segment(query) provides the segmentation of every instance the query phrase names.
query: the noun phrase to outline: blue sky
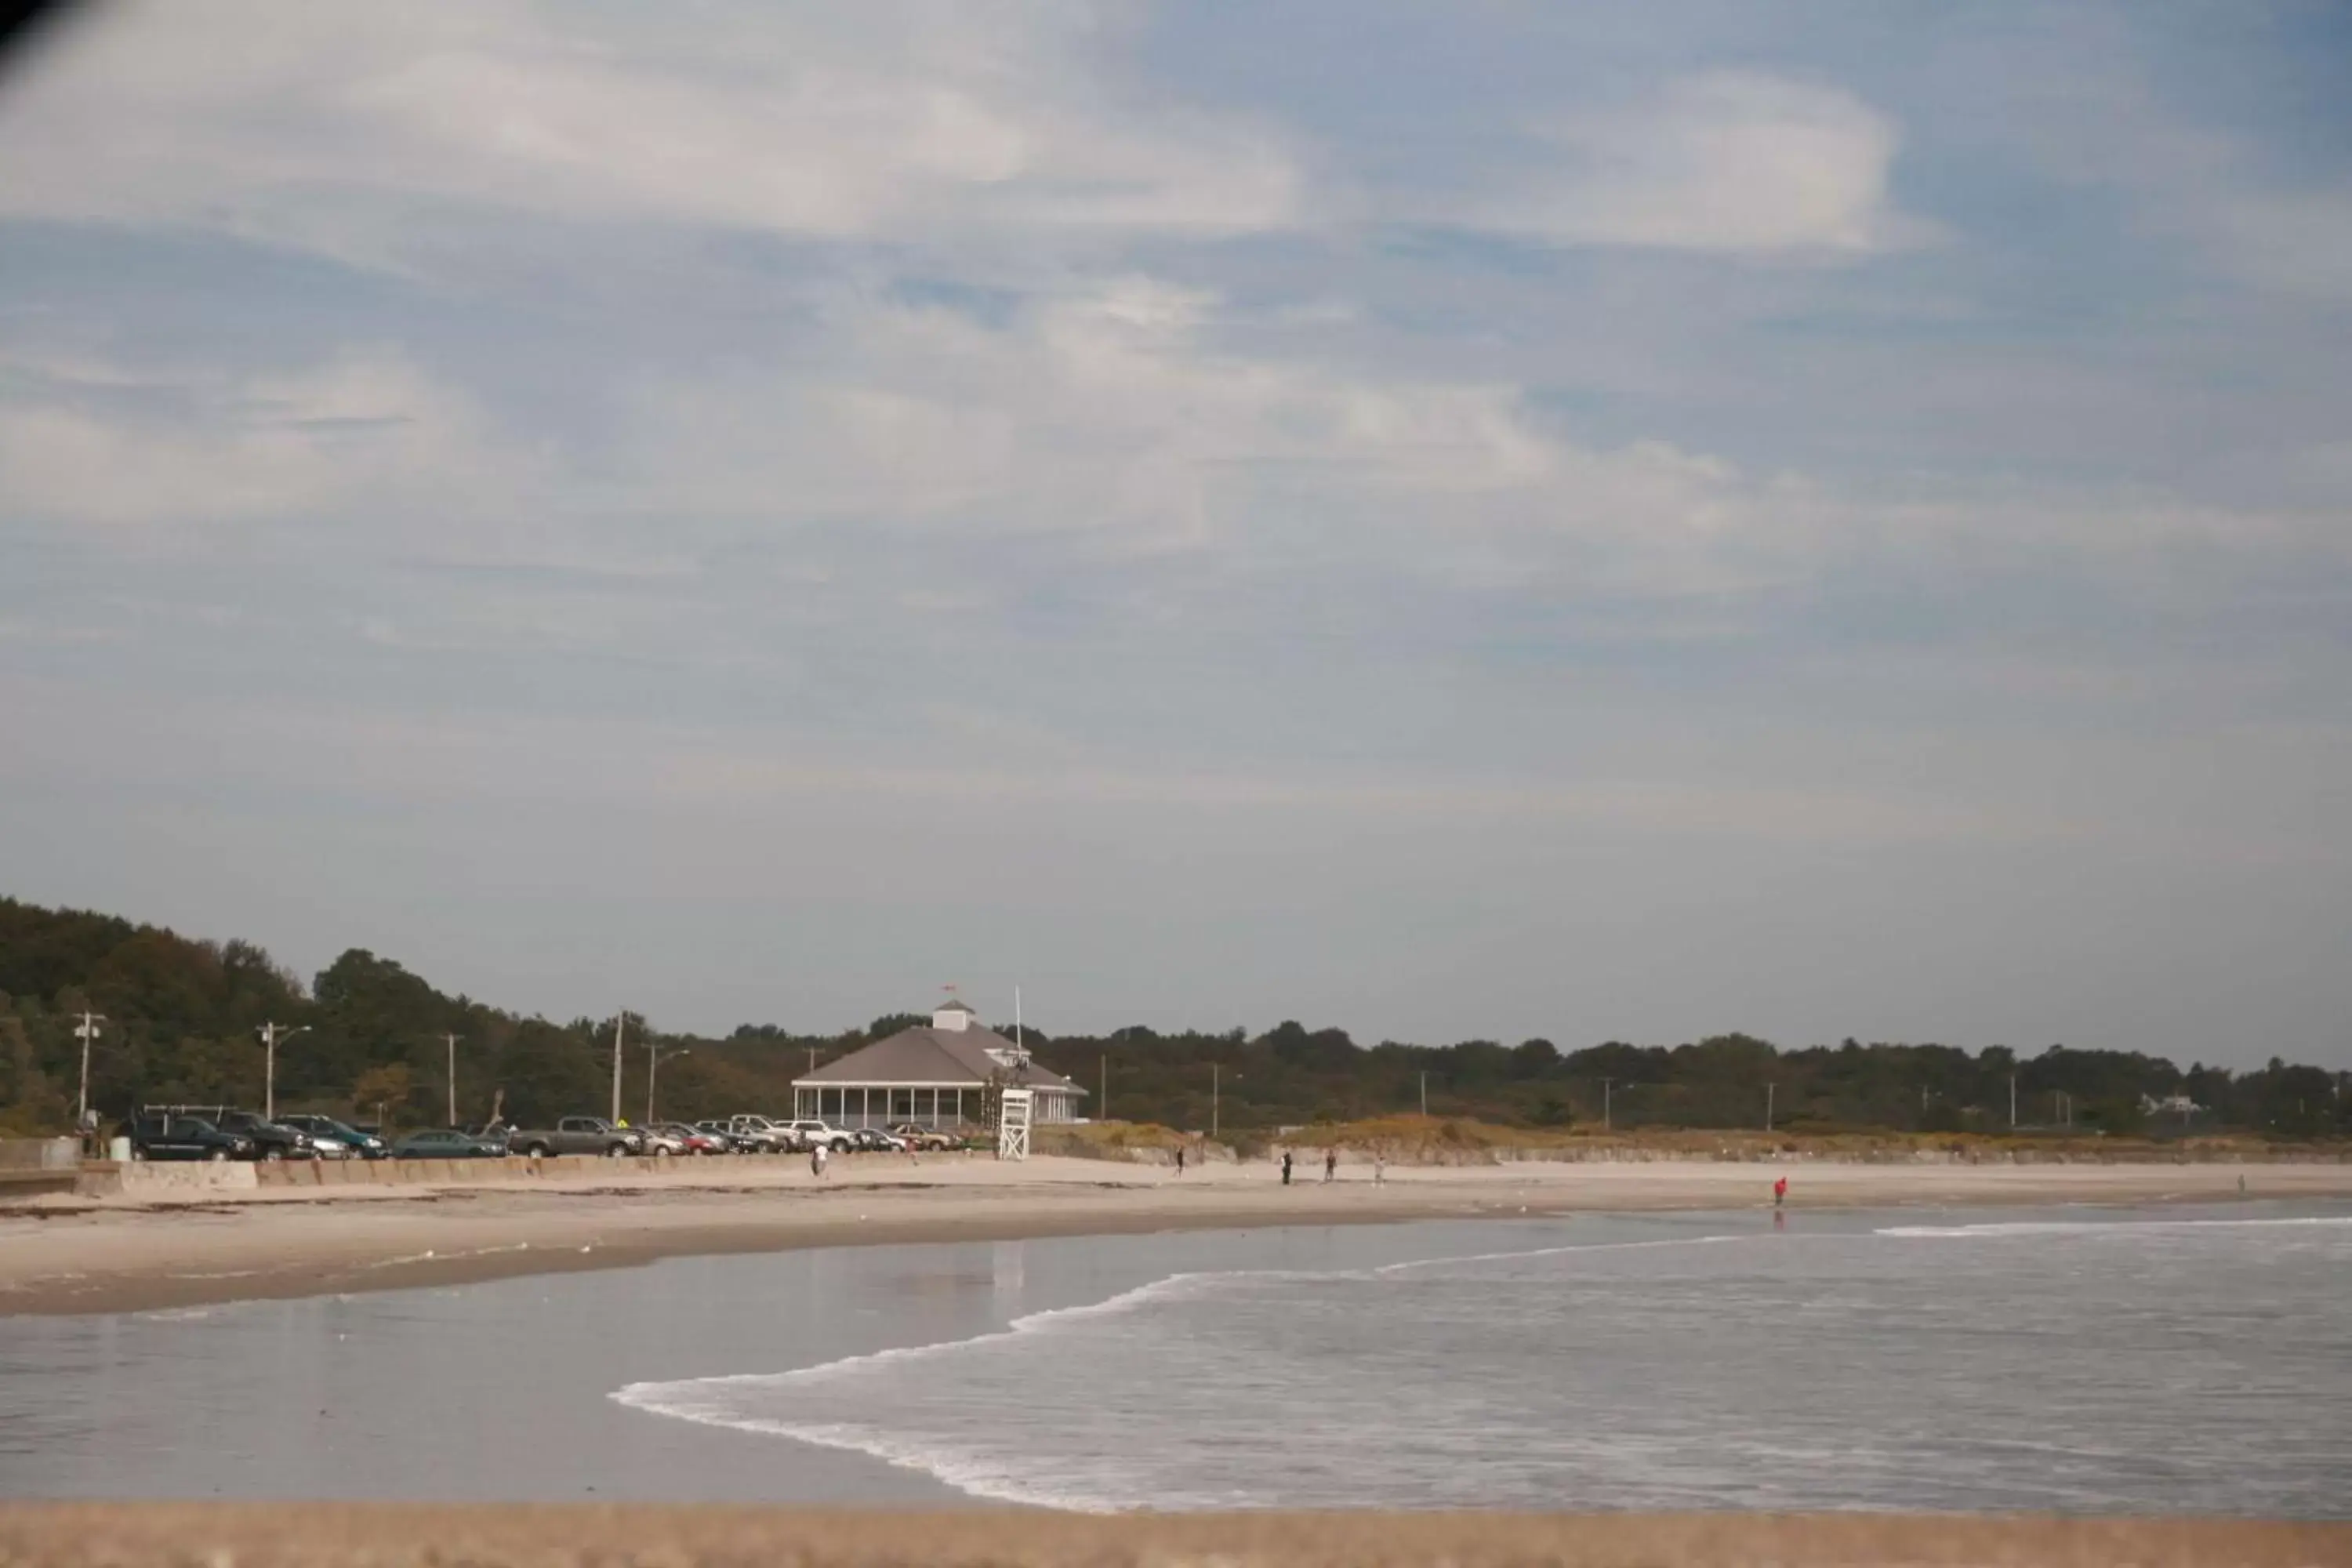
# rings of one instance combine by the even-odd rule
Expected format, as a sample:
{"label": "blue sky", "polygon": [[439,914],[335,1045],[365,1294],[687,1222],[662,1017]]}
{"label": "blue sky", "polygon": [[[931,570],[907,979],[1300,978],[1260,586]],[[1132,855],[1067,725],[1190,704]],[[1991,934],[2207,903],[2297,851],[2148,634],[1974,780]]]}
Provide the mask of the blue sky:
{"label": "blue sky", "polygon": [[2352,24],[2333,5],[1076,4],[312,6],[206,0],[108,8],[0,78],[0,814],[6,890],[255,939],[305,972],[362,944],[493,1002],[565,1016],[632,1005],[670,1027],[850,1025],[957,985],[992,1016],[1017,983],[1046,1028],[1335,1022],[1367,1038],[1906,1038],[2352,1063],[2352,114],[2339,92]]}

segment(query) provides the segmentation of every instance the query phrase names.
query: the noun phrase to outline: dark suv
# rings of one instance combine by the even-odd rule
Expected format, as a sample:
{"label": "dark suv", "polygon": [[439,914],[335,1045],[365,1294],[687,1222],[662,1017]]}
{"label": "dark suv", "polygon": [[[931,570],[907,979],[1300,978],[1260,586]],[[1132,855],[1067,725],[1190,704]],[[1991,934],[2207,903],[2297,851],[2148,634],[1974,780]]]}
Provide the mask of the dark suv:
{"label": "dark suv", "polygon": [[310,1136],[316,1144],[322,1142],[339,1145],[352,1156],[368,1160],[376,1160],[388,1157],[386,1143],[381,1137],[362,1132],[349,1124],[323,1115],[307,1114],[287,1114],[279,1118],[282,1124]]}
{"label": "dark suv", "polygon": [[138,1115],[127,1127],[133,1160],[198,1160],[217,1162],[255,1159],[257,1144],[248,1137],[221,1130],[208,1120],[183,1113],[151,1112]]}
{"label": "dark suv", "polygon": [[265,1118],[254,1112],[224,1106],[172,1106],[149,1109],[177,1118],[185,1115],[209,1121],[219,1131],[246,1138],[254,1147],[250,1158],[277,1163],[288,1159],[318,1159],[320,1154],[309,1133]]}

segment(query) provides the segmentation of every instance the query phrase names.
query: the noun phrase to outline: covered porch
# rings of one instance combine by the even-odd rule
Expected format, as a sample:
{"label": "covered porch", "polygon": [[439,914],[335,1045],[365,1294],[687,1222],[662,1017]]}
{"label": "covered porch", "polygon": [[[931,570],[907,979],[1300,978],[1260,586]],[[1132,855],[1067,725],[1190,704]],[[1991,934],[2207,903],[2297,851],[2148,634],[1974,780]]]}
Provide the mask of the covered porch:
{"label": "covered porch", "polygon": [[819,1119],[833,1126],[852,1130],[911,1122],[929,1129],[950,1130],[980,1124],[985,1107],[985,1089],[971,1085],[933,1084],[843,1083],[794,1085],[793,1120]]}

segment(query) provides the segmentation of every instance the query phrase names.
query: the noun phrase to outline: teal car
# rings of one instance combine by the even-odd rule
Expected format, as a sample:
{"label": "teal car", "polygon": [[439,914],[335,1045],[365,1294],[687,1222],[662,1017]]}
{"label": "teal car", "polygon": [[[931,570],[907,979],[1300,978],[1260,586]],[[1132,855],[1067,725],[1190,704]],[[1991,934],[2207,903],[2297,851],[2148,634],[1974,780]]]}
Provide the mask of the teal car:
{"label": "teal car", "polygon": [[509,1151],[502,1141],[483,1138],[457,1130],[430,1130],[412,1132],[402,1137],[391,1149],[392,1159],[505,1158]]}

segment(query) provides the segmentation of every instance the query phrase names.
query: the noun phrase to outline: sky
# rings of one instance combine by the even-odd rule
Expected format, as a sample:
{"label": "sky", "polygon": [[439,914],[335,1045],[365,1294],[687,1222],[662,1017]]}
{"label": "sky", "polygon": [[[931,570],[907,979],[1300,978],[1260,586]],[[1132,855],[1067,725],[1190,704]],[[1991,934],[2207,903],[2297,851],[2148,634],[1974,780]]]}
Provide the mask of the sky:
{"label": "sky", "polygon": [[0,79],[0,892],[255,941],[305,975],[358,945],[494,1005],[563,1017],[634,1008],[667,1029],[839,1028],[960,994],[1054,1031],[1339,1026],[1360,1038],[1675,1042],[1739,1028],[1792,1046],[1846,1038],[2137,1049],[2222,1064],[2352,1061],[2352,10],[2331,4],[1528,3],[595,0],[425,5],[125,0],[61,26]]}

